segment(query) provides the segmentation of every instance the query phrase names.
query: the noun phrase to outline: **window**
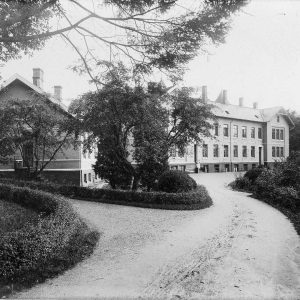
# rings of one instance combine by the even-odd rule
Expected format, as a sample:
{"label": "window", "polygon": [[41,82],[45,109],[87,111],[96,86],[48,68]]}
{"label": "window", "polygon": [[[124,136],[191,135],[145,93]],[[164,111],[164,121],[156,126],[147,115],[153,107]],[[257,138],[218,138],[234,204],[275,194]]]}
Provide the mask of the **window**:
{"label": "window", "polygon": [[276,135],[274,127],[272,130],[272,139],[276,139]]}
{"label": "window", "polygon": [[183,158],[185,154],[185,149],[178,149],[178,157]]}
{"label": "window", "polygon": [[92,182],[90,181],[92,181],[91,177],[91,173],[88,173],[88,181]]}
{"label": "window", "polygon": [[215,123],[214,126],[214,135],[217,136],[219,135],[219,128],[218,123]]}
{"label": "window", "polygon": [[242,137],[245,138],[247,137],[247,131],[246,126],[242,126]]}
{"label": "window", "polygon": [[228,124],[224,124],[223,127],[223,133],[224,137],[228,137],[229,135]]}
{"label": "window", "polygon": [[251,129],[251,138],[255,138],[255,129],[253,126]]}
{"label": "window", "polygon": [[228,172],[230,168],[230,165],[229,164],[225,164],[225,172]]}
{"label": "window", "polygon": [[84,174],[84,182],[87,183],[87,174]]}
{"label": "window", "polygon": [[237,172],[239,171],[239,165],[238,164],[234,164],[234,171]]}
{"label": "window", "polygon": [[176,155],[176,151],[175,146],[172,146],[170,149],[170,156],[174,158]]}
{"label": "window", "polygon": [[280,131],[280,140],[284,140],[284,132],[282,128]]}
{"label": "window", "polygon": [[280,130],[278,129],[276,129],[276,139],[279,140],[280,136]]}
{"label": "window", "polygon": [[238,157],[238,146],[236,145],[234,145],[233,153],[234,157]]}
{"label": "window", "polygon": [[202,153],[203,157],[208,157],[208,145],[207,144],[203,144]]}
{"label": "window", "polygon": [[251,157],[255,157],[255,146],[251,146]]}
{"label": "window", "polygon": [[272,149],[272,157],[276,157],[276,147],[273,146]]}
{"label": "window", "polygon": [[280,147],[280,156],[283,157],[284,157],[284,148],[282,147]]}
{"label": "window", "polygon": [[278,115],[277,117],[277,121],[279,124],[280,120],[280,117]]}
{"label": "window", "polygon": [[219,157],[219,146],[216,144],[214,144],[213,153],[214,157]]}
{"label": "window", "polygon": [[243,157],[247,157],[247,146],[243,146],[242,151]]}
{"label": "window", "polygon": [[279,157],[280,157],[280,147],[276,147],[276,156]]}
{"label": "window", "polygon": [[244,171],[248,171],[248,164],[245,164],[243,165]]}
{"label": "window", "polygon": [[179,170],[184,172],[186,170],[186,166],[184,165],[180,165],[179,168]]}
{"label": "window", "polygon": [[233,137],[238,137],[238,125],[234,125],[233,128]]}
{"label": "window", "polygon": [[256,168],[256,164],[252,164],[252,169],[255,169]]}
{"label": "window", "polygon": [[224,145],[224,157],[228,157],[228,153],[229,153],[228,149],[229,149],[228,145]]}
{"label": "window", "polygon": [[258,138],[261,139],[262,139],[262,128],[258,128]]}
{"label": "window", "polygon": [[219,164],[215,164],[214,167],[215,172],[219,172],[220,168],[219,169]]}

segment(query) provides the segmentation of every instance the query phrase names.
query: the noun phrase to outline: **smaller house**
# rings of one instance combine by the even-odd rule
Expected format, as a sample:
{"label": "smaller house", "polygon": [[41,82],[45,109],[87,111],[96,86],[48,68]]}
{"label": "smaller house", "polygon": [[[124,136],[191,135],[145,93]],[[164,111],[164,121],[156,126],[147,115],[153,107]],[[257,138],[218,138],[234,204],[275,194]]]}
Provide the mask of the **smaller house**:
{"label": "smaller house", "polygon": [[[99,180],[95,174],[92,167],[96,160],[96,151],[88,152],[84,152],[81,145],[74,149],[74,147],[65,148],[56,154],[54,160],[49,163],[43,172],[44,177],[56,182],[73,184],[81,186],[88,186],[96,184]],[[32,92],[39,93],[43,95],[47,95],[47,99],[52,103],[60,107],[61,109],[61,113],[68,113],[67,108],[62,101],[62,86],[54,86],[54,94],[48,96],[43,89],[44,73],[42,69],[34,67],[33,72],[32,83],[18,74],[14,75],[6,81],[4,83],[0,90],[0,107],[2,101],[9,98],[16,99],[28,99],[32,96]],[[11,156],[10,164],[0,164],[0,176],[3,175],[7,177],[12,176],[15,172],[15,168],[20,168],[24,167],[21,154],[17,152]],[[34,155],[28,151],[27,151],[26,155]]]}

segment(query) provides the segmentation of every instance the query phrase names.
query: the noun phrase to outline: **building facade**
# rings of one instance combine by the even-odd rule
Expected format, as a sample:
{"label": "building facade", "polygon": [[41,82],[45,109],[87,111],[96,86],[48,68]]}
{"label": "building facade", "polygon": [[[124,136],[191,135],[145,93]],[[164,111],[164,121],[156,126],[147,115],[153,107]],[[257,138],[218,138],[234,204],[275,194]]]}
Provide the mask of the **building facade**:
{"label": "building facade", "polygon": [[[49,180],[61,183],[69,183],[84,186],[96,185],[99,180],[94,173],[92,166],[96,160],[96,151],[88,152],[83,151],[82,145],[80,145],[75,148],[73,146],[59,150],[54,159],[49,163],[43,172],[43,176]],[[22,100],[32,97],[32,92],[39,93],[45,95],[45,91],[43,89],[43,70],[36,68],[38,69],[33,69],[33,74],[32,83],[28,81],[24,78],[17,74],[14,75],[3,84],[0,93],[0,103],[9,98]],[[7,164],[0,164],[0,175],[8,176],[13,176],[15,173],[15,167],[20,168],[24,167],[21,154],[18,151],[11,156],[11,161]],[[47,97],[51,102],[60,107],[62,113],[67,113],[67,107],[62,102],[62,86],[54,86],[54,91],[53,96],[47,94]]]}
{"label": "building facade", "polygon": [[294,126],[292,121],[288,115],[284,113],[282,107],[276,107],[263,109],[259,109],[257,103],[254,103],[252,108],[244,106],[243,98],[239,98],[239,105],[234,105],[230,104],[227,98],[227,92],[223,91],[215,102],[207,100],[207,89],[203,86],[202,93],[202,99],[213,106],[213,111],[218,120],[213,124],[212,134],[212,138],[204,138],[202,144],[188,146],[185,153],[181,153],[174,148],[171,152],[171,157],[169,161],[171,169],[176,169],[190,171],[198,170],[204,172],[221,172],[244,171],[254,168],[260,165],[267,165],[271,166],[275,161],[286,159],[289,155],[289,132]]}

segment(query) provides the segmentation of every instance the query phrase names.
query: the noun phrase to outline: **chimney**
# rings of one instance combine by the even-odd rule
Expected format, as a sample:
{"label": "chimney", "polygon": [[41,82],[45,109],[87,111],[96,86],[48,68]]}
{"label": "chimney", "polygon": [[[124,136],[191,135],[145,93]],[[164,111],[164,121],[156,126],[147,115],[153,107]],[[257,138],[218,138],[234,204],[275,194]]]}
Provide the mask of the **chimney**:
{"label": "chimney", "polygon": [[239,106],[243,107],[244,105],[244,101],[243,97],[240,97],[239,100]]}
{"label": "chimney", "polygon": [[258,109],[258,102],[254,102],[253,104],[253,108],[256,109]]}
{"label": "chimney", "polygon": [[43,89],[43,77],[44,73],[42,69],[38,68],[33,68],[33,84],[42,89]]}
{"label": "chimney", "polygon": [[207,86],[202,86],[202,100],[205,102],[207,102]]}
{"label": "chimney", "polygon": [[59,101],[63,100],[62,99],[62,86],[54,86],[54,97]]}
{"label": "chimney", "polygon": [[227,90],[223,90],[222,98],[223,102],[223,104],[230,104],[228,103],[227,94]]}

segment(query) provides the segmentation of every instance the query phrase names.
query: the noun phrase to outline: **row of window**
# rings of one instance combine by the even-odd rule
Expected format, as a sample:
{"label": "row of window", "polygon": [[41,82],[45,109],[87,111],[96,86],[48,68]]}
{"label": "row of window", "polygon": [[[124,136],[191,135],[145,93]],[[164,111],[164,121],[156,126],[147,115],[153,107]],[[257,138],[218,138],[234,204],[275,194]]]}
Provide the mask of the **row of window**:
{"label": "row of window", "polygon": [[[229,126],[228,124],[224,124],[223,127],[223,136],[225,137],[229,137]],[[233,125],[233,137],[237,138],[238,136],[239,138],[239,129],[238,125]],[[247,138],[247,126],[241,126],[241,134],[242,138]],[[250,136],[251,138],[255,138],[256,136],[256,129],[255,127],[251,127],[250,130]],[[216,124],[214,124],[214,134],[215,136],[219,136],[219,126],[216,122]],[[257,128],[257,135],[258,139],[262,139],[262,128]]]}
{"label": "row of window", "polygon": [[[234,164],[231,171],[237,172],[242,171],[248,171],[249,169],[249,165],[247,164],[240,165],[238,164]],[[213,167],[213,169],[210,169],[211,171],[218,172],[226,172],[230,171],[230,166],[229,164],[225,164],[224,167],[224,169],[221,169],[219,164],[214,164]],[[209,172],[209,165],[202,165],[200,169],[203,172]],[[251,165],[252,169],[255,169],[257,166],[257,164],[253,164]]]}
{"label": "row of window", "polygon": [[91,173],[87,173],[89,174],[84,174],[84,181],[86,184],[89,180],[90,183],[92,181],[92,177]]}
{"label": "row of window", "polygon": [[274,147],[273,145],[272,150],[272,157],[284,157],[284,147]]}
{"label": "row of window", "polygon": [[[219,157],[220,155],[219,147],[220,148],[218,144],[214,144],[213,147],[213,156],[215,157]],[[202,156],[204,157],[208,157],[208,146],[207,144],[203,144],[202,152]],[[224,145],[223,148],[223,157],[229,157],[229,147],[228,145]],[[247,157],[248,155],[248,147],[246,146],[242,146],[242,157]],[[239,147],[238,145],[234,145],[233,148],[233,155],[234,157],[238,157],[239,149],[238,151]],[[256,157],[256,150],[255,146],[251,146],[250,149],[250,153],[251,157]]]}
{"label": "row of window", "polygon": [[278,129],[272,128],[272,139],[280,140],[284,140],[284,130],[282,129]]}

